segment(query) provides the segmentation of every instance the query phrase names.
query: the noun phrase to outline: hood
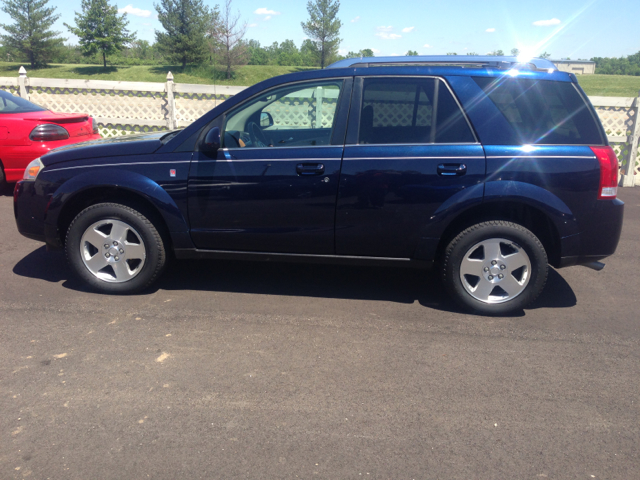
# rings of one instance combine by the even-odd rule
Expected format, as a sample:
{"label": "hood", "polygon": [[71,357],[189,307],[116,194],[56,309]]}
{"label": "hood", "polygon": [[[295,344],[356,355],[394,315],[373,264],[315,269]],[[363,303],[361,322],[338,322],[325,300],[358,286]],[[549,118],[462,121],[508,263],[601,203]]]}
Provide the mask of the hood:
{"label": "hood", "polygon": [[148,154],[152,153],[162,146],[161,138],[169,132],[164,131],[155,133],[138,135],[132,135],[99,140],[76,143],[55,149],[41,158],[42,161],[45,166],[74,160],[87,159],[97,159],[103,157],[114,157],[126,155],[128,156]]}

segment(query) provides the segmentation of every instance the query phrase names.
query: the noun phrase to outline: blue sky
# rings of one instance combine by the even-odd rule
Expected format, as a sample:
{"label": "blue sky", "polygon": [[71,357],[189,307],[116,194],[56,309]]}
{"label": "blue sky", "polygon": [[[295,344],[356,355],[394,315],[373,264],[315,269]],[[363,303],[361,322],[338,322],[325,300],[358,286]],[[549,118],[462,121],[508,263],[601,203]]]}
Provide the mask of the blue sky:
{"label": "blue sky", "polygon": [[[640,0],[620,0],[613,2],[606,0],[585,1],[577,0],[476,0],[400,2],[378,0],[358,1],[342,0],[339,15],[343,23],[341,53],[370,48],[378,55],[404,54],[410,49],[426,55],[435,54],[476,52],[482,54],[501,48],[506,54],[514,47],[537,54],[547,51],[555,58],[590,58],[596,56],[625,56],[640,51]],[[234,0],[234,9],[240,11],[243,20],[249,25],[245,39],[257,39],[263,46],[290,38],[299,46],[305,37],[299,23],[307,18],[306,0]],[[120,9],[127,12],[131,29],[141,39],[154,40],[154,29],[161,29],[152,0],[110,0]],[[73,23],[73,12],[80,9],[81,0],[50,0],[61,16],[55,27],[75,42],[62,23]],[[9,22],[8,18],[0,18],[0,23]],[[205,4],[212,5],[217,3],[205,0]]]}

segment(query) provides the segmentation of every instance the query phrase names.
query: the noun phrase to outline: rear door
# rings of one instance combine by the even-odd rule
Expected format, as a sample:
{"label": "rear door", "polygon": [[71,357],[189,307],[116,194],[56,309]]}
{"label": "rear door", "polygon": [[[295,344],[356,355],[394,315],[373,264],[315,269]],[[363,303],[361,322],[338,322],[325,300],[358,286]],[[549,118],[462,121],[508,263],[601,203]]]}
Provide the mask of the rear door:
{"label": "rear door", "polygon": [[485,155],[448,85],[441,79],[433,77],[384,77],[356,77],[339,189],[336,218],[336,254],[343,255],[400,258],[413,258],[420,243],[428,240],[430,223],[435,211],[446,202],[473,186],[480,186],[473,194],[482,196],[481,185],[485,176]]}

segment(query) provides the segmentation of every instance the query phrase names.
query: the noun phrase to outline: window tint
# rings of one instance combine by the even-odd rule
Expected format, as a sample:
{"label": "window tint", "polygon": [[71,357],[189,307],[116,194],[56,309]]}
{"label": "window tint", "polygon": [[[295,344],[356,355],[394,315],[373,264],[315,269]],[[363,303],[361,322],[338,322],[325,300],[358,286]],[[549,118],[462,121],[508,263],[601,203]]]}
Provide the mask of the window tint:
{"label": "window tint", "polygon": [[408,78],[392,78],[382,78],[364,79],[362,105],[358,138],[360,144],[442,143],[469,143],[476,141],[460,109],[445,84],[439,80],[430,78],[426,79]]}
{"label": "window tint", "polygon": [[313,145],[329,145],[333,126],[335,122],[335,115],[343,80],[310,83],[294,86],[281,87],[270,91],[250,101],[228,115],[225,126],[224,147],[231,148],[295,147]]}
{"label": "window tint", "polygon": [[475,81],[486,93],[514,129],[515,133],[514,144],[602,144],[603,140],[599,129],[587,105],[572,83],[527,79],[474,77]]}

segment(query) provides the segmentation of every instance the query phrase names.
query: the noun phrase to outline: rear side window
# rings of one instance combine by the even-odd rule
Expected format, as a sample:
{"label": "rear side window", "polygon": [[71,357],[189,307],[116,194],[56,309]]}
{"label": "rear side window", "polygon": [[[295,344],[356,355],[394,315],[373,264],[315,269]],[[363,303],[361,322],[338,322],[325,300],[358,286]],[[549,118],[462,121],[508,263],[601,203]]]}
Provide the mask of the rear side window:
{"label": "rear side window", "polygon": [[530,79],[474,77],[474,81],[480,86],[513,128],[515,133],[514,144],[536,144],[599,145],[603,143],[600,130],[589,108],[572,83]]}
{"label": "rear side window", "polygon": [[475,139],[466,120],[451,93],[442,81],[432,78],[393,78],[364,78],[363,93],[358,140],[358,144],[413,144],[436,143],[474,143]]}

